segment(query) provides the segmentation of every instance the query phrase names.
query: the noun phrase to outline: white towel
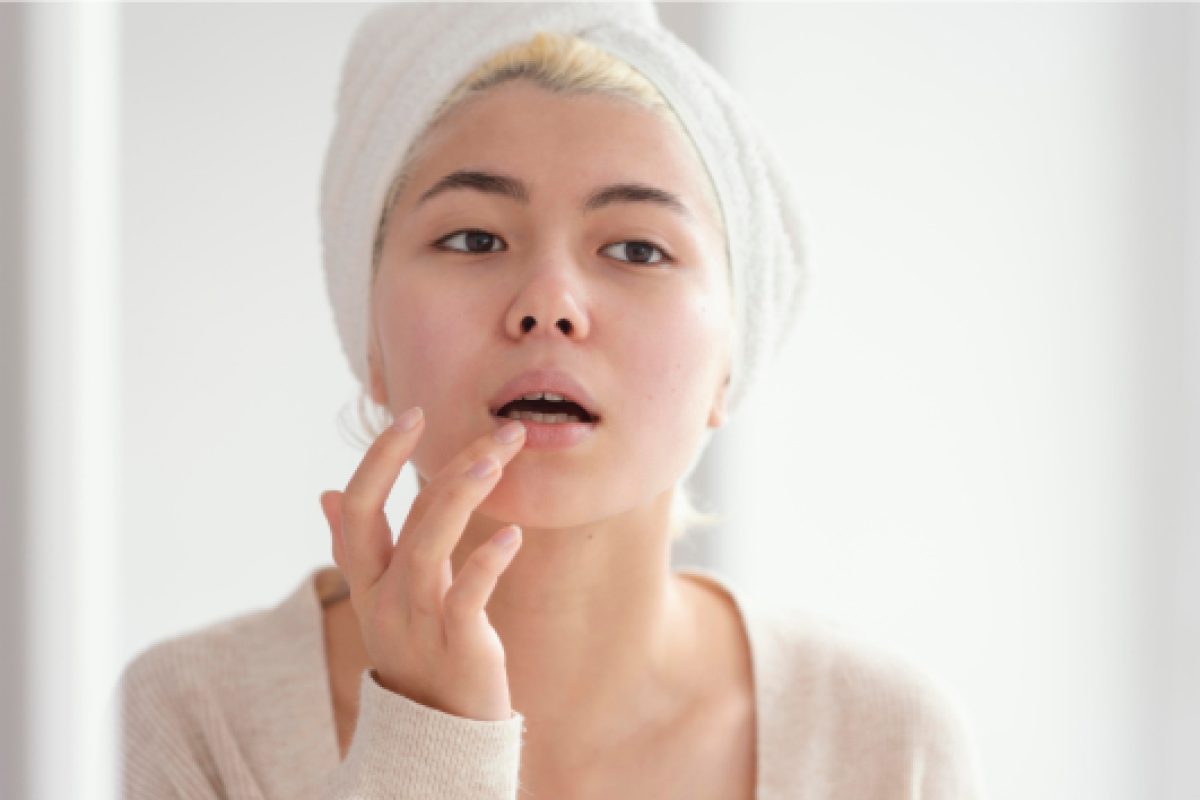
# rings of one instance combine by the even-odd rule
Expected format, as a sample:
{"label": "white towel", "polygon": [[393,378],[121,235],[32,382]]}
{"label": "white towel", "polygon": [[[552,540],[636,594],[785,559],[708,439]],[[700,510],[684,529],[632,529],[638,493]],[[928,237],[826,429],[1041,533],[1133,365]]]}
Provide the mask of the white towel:
{"label": "white towel", "polygon": [[326,281],[339,334],[353,373],[365,387],[368,383],[368,284],[374,239],[386,192],[410,143],[421,132],[443,98],[473,68],[498,51],[544,30],[576,35],[622,59],[650,80],[673,107],[695,144],[713,180],[726,224],[736,319],[728,411],[734,413],[751,385],[778,353],[793,327],[806,283],[801,222],[788,179],[769,143],[727,83],[715,70],[660,23],[652,2],[395,4],[368,13],[355,34],[343,70],[338,99],[336,125],[328,149],[322,182],[321,215]]}

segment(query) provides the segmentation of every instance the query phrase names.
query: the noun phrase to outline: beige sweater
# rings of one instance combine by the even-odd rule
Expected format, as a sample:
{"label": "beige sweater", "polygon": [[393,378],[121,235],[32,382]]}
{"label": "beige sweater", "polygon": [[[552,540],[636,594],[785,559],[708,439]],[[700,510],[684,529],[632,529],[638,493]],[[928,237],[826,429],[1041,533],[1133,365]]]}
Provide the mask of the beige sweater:
{"label": "beige sweater", "polygon": [[[160,641],[128,663],[112,696],[120,712],[122,797],[139,799],[198,798],[357,800],[510,800],[517,796],[524,717],[515,712],[510,721],[486,722],[449,715],[385,690],[364,669],[355,734],[345,760],[340,760],[324,649],[319,575],[333,567],[311,571],[282,603]],[[757,800],[881,800],[885,798],[966,799],[983,798],[975,752],[959,706],[938,682],[903,659],[839,632],[832,623],[798,611],[757,608],[724,580],[705,570],[685,569],[734,597],[751,644],[757,715]]]}

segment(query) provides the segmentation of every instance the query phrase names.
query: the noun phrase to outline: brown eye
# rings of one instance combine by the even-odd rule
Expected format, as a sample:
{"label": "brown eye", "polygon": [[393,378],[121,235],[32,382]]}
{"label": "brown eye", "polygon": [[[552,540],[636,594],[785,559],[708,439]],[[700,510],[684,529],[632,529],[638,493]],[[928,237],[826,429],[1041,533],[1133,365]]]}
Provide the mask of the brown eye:
{"label": "brown eye", "polygon": [[[654,264],[666,260],[666,254],[658,247],[648,242],[637,240],[620,242],[607,246],[605,250],[613,248],[624,248],[625,258],[617,256],[619,260],[626,260],[631,263],[644,264]],[[658,253],[658,258],[653,257],[653,253]]]}
{"label": "brown eye", "polygon": [[[501,248],[493,248],[492,244],[496,244],[501,241],[498,237],[485,231],[474,229],[469,229],[456,232],[440,239],[436,244],[441,248],[462,252],[478,253],[493,252]],[[464,238],[464,248],[450,246],[446,244],[460,238]]]}

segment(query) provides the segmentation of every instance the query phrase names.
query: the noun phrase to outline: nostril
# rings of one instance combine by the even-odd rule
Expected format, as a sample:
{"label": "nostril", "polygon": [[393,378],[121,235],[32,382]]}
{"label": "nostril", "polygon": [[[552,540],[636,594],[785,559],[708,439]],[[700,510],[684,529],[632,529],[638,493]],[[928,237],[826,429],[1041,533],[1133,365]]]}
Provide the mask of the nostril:
{"label": "nostril", "polygon": [[[556,327],[564,333],[569,335],[573,330],[573,324],[567,318],[562,318],[556,323]],[[522,332],[527,333],[537,325],[536,320],[531,316],[527,316],[521,319],[521,326]]]}

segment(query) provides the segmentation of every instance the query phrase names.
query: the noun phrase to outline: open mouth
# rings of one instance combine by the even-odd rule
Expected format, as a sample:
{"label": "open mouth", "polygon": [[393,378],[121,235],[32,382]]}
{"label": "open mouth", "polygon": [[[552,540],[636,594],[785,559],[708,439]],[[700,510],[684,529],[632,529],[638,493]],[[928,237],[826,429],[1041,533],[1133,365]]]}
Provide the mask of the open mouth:
{"label": "open mouth", "polygon": [[579,423],[594,424],[600,421],[600,417],[578,403],[562,395],[550,392],[532,392],[517,398],[492,411],[493,416],[550,424]]}

